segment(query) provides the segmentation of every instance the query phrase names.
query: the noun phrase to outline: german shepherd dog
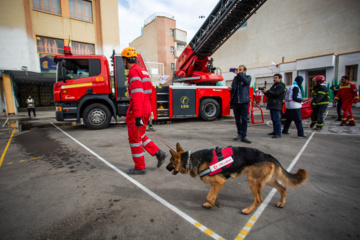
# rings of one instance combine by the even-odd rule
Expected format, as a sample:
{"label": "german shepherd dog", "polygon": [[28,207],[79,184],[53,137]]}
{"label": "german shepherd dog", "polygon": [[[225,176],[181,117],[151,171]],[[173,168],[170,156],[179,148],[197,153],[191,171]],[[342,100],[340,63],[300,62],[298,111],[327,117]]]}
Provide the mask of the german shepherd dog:
{"label": "german shepherd dog", "polygon": [[176,152],[170,149],[171,157],[170,162],[166,167],[168,171],[172,171],[174,176],[179,172],[183,174],[190,173],[191,177],[196,178],[200,173],[201,179],[204,183],[211,184],[211,188],[206,197],[206,201],[203,205],[204,208],[221,207],[217,199],[219,192],[229,177],[235,178],[243,174],[247,174],[247,178],[249,186],[254,196],[254,202],[248,207],[240,211],[244,214],[249,214],[260,205],[263,200],[261,194],[261,190],[265,184],[275,188],[279,191],[281,198],[275,205],[280,208],[284,207],[286,199],[286,188],[277,181],[279,180],[284,184],[290,186],[298,186],[304,183],[308,177],[307,171],[300,168],[296,174],[287,172],[275,158],[269,154],[264,153],[254,148],[240,147],[232,147],[232,155],[233,161],[230,166],[222,167],[223,171],[214,175],[207,174],[203,175],[204,171],[209,172],[209,165],[213,160],[216,153],[214,149],[206,149],[197,151],[193,153],[183,150],[179,143],[176,144]]}

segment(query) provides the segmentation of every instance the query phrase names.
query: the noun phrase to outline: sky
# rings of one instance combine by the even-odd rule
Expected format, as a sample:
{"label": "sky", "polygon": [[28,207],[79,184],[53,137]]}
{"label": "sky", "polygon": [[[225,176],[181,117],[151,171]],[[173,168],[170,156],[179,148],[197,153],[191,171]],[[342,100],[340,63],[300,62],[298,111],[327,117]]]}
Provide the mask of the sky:
{"label": "sky", "polygon": [[[173,16],[176,21],[176,27],[187,32],[187,42],[188,44],[216,5],[219,0],[118,0],[120,34],[120,49],[130,46],[128,44],[141,35],[141,29],[144,25],[144,20],[151,16],[152,14],[161,12]],[[199,18],[199,16],[205,16],[205,18]]]}

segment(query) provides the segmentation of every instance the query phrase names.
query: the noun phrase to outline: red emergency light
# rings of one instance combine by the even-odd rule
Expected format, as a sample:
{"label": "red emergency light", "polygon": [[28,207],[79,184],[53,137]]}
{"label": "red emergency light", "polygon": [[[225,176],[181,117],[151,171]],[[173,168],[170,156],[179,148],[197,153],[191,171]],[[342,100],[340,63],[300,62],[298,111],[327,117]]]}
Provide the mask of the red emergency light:
{"label": "red emergency light", "polygon": [[69,56],[67,55],[72,55],[71,48],[70,46],[64,46],[64,55]]}

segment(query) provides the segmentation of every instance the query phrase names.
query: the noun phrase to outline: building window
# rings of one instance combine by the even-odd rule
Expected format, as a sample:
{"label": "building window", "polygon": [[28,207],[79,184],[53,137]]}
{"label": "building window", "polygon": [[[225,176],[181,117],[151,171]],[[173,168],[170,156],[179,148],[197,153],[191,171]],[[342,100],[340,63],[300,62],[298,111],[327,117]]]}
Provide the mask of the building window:
{"label": "building window", "polygon": [[70,17],[73,18],[90,22],[92,22],[92,3],[88,1],[80,0],[69,0],[69,7]]}
{"label": "building window", "polygon": [[292,72],[289,72],[285,73],[285,85],[288,86],[292,85]]}
{"label": "building window", "polygon": [[37,10],[38,10],[55,14],[61,15],[61,13],[60,0],[33,0],[33,8]]}
{"label": "building window", "polygon": [[175,51],[173,46],[170,46],[170,50],[171,54],[175,54]]}
{"label": "building window", "polygon": [[175,71],[175,63],[171,63],[171,70],[174,71]]}
{"label": "building window", "polygon": [[358,69],[358,65],[348,65],[350,66],[345,66],[345,72],[348,77],[349,77],[349,81],[353,82],[357,82]]}
{"label": "building window", "polygon": [[72,49],[72,53],[74,54],[81,55],[94,55],[95,53],[94,49],[94,45],[93,44],[89,44],[85,43],[75,42],[73,41],[71,44]]}
{"label": "building window", "polygon": [[64,42],[63,40],[50,38],[37,36],[36,38],[37,40],[37,51],[40,53],[48,53],[59,54],[63,54]]}
{"label": "building window", "polygon": [[174,29],[170,29],[170,36],[174,37],[173,36],[175,35],[175,33]]}

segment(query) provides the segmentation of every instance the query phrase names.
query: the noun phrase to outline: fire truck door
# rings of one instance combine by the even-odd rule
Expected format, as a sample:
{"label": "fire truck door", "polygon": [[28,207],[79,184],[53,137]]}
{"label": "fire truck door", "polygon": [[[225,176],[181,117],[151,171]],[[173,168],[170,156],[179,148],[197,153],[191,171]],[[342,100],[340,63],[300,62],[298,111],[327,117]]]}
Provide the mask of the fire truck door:
{"label": "fire truck door", "polygon": [[173,113],[173,118],[179,117],[177,118],[186,117],[192,117],[192,116],[196,117],[196,89],[173,89],[173,107],[172,105]]}

